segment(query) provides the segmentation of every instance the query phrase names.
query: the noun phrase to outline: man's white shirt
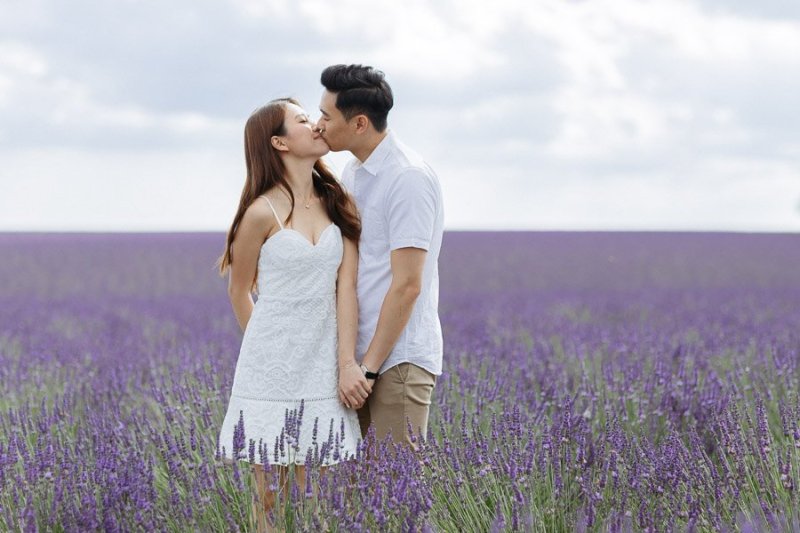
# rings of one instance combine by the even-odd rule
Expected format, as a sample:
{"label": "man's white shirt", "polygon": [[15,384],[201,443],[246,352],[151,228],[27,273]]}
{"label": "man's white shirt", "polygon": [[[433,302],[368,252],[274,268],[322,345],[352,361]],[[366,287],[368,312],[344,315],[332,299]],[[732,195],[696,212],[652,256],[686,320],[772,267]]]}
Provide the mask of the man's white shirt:
{"label": "man's white shirt", "polygon": [[390,354],[378,371],[382,373],[400,363],[410,362],[436,375],[441,374],[443,344],[438,309],[439,288],[438,261],[443,231],[443,207],[441,187],[435,173],[418,154],[403,144],[390,131],[363,163],[354,157],[346,166],[342,176],[343,185],[354,198],[362,219],[362,230],[359,248],[358,286],[359,326],[356,359],[362,360],[374,335],[383,301],[388,291],[392,278],[390,257],[392,250],[409,247],[427,250],[423,274],[421,291],[415,303],[410,319]]}

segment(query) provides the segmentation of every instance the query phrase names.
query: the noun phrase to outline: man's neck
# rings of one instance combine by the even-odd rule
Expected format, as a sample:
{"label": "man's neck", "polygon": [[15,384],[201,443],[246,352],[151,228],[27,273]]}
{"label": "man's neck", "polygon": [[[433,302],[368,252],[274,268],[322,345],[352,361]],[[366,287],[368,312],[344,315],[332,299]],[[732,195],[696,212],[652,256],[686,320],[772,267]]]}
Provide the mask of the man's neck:
{"label": "man's neck", "polygon": [[362,163],[366,161],[376,148],[385,138],[388,135],[389,131],[388,129],[380,133],[376,133],[365,140],[363,146],[356,147],[351,151],[356,158]]}

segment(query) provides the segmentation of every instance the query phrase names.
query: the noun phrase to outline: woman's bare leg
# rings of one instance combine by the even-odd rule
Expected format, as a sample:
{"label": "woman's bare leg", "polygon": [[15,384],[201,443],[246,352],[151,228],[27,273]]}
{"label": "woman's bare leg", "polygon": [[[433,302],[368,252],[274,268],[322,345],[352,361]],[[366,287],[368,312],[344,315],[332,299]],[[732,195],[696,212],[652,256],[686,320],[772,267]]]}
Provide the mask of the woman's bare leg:
{"label": "woman's bare leg", "polygon": [[[286,494],[288,478],[288,471],[286,467],[276,466],[269,468],[265,471],[264,466],[259,464],[253,464],[252,469],[256,483],[256,493],[253,504],[254,517],[256,524],[256,530],[258,533],[275,531],[272,521],[270,518],[270,513],[275,510],[275,505],[280,493]],[[277,491],[270,489],[273,486],[277,487]],[[273,478],[277,476],[277,481]]]}
{"label": "woman's bare leg", "polygon": [[306,477],[306,470],[305,466],[300,465],[296,465],[294,470],[295,478],[295,482],[297,485],[299,494],[301,501],[305,499]]}
{"label": "woman's bare leg", "polygon": [[[308,473],[305,465],[295,465],[295,482],[297,483],[298,489],[301,499],[305,499],[306,490],[308,481],[307,477]],[[315,498],[318,496],[319,488],[318,484],[312,477],[311,484],[312,497]],[[321,466],[319,469],[319,477],[325,475],[328,467]]]}
{"label": "woman's bare leg", "polygon": [[[273,466],[266,472],[261,464],[255,464],[251,466],[256,484],[256,496],[253,503],[253,514],[255,522],[255,530],[259,533],[277,531],[270,517],[270,512],[279,511],[275,509],[276,503],[280,505],[280,501],[287,497],[291,489],[289,471],[288,467],[280,466]],[[308,481],[306,477],[307,473],[306,467],[302,465],[295,465],[294,470],[294,483],[296,483],[301,502],[305,502],[305,495]],[[317,498],[319,491],[318,484],[312,480],[311,485],[312,497]],[[320,467],[319,476],[325,475],[328,467]],[[271,490],[271,486],[277,487],[277,491]]]}

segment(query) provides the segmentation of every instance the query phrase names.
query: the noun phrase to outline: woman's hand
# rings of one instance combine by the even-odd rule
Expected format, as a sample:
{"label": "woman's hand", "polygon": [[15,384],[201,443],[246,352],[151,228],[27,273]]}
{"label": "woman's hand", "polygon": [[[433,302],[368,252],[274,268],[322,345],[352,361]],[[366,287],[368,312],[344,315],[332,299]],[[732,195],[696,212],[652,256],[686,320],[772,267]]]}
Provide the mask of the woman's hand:
{"label": "woman's hand", "polygon": [[340,399],[347,408],[358,409],[362,407],[372,390],[372,383],[366,379],[360,367],[356,364],[355,360],[352,360],[339,367],[339,386],[338,390]]}

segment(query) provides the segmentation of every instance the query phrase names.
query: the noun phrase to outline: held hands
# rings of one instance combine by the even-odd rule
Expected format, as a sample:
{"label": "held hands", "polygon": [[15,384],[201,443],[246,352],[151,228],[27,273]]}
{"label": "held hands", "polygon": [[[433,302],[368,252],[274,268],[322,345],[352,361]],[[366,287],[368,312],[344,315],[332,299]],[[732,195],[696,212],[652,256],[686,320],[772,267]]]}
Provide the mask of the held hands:
{"label": "held hands", "polygon": [[374,380],[367,380],[362,370],[354,360],[350,361],[339,367],[339,385],[338,390],[340,399],[347,408],[358,409],[362,407],[371,391]]}

